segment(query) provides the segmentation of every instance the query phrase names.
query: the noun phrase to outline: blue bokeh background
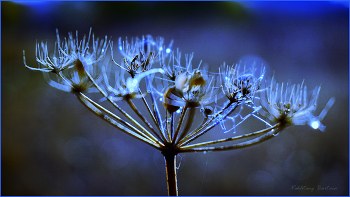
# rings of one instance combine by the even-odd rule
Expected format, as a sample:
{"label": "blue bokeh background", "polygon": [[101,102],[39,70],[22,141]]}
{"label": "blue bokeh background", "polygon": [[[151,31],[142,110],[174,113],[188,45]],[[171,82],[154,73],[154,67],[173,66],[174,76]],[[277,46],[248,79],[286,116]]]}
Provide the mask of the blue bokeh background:
{"label": "blue bokeh background", "polygon": [[[322,83],[317,114],[321,111],[331,97],[336,96],[336,102],[323,121],[327,128],[324,134],[307,126],[290,127],[277,137],[262,144],[244,149],[226,152],[181,154],[178,159],[181,163],[178,172],[179,195],[349,195],[349,3],[340,1],[304,2],[256,2],[252,1],[238,2],[53,2],[1,2],[1,183],[2,195],[167,195],[164,161],[159,152],[110,126],[83,107],[74,96],[52,88],[45,83],[41,74],[27,69],[23,66],[22,51],[26,51],[27,64],[35,68],[35,41],[47,40],[52,47],[56,37],[55,32],[57,27],[62,37],[77,29],[80,34],[87,34],[91,26],[96,36],[110,35],[115,43],[119,37],[134,37],[148,34],[165,37],[166,42],[174,39],[174,47],[185,53],[194,52],[194,65],[201,60],[214,70],[224,62],[232,64],[242,60],[247,61],[254,58],[267,66],[266,76],[271,77],[274,71],[277,82],[299,83],[304,79],[309,91]],[[210,133],[208,137],[235,135],[231,133],[224,134],[219,127]],[[251,126],[243,125],[237,129],[236,134],[248,132]]]}

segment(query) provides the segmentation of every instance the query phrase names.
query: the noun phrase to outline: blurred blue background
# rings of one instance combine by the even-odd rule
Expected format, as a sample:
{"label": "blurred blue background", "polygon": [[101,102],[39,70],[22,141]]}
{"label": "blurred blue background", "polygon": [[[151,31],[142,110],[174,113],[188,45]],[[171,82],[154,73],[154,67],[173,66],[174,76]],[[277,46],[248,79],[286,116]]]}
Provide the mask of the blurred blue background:
{"label": "blurred blue background", "polygon": [[[35,67],[35,41],[47,40],[53,46],[57,27],[62,37],[77,29],[81,35],[87,34],[91,26],[96,36],[110,35],[115,43],[119,37],[128,38],[149,34],[164,37],[166,42],[174,40],[174,48],[179,48],[183,54],[194,52],[194,66],[201,60],[214,70],[224,62],[231,64],[253,57],[267,66],[267,77],[271,77],[274,71],[277,82],[300,83],[304,78],[310,92],[317,85],[322,84],[317,115],[331,97],[336,96],[336,102],[322,122],[327,126],[324,134],[307,126],[290,127],[277,137],[262,144],[244,149],[226,152],[181,154],[179,158],[178,183],[179,195],[349,195],[349,3],[328,1],[316,2],[252,2],[76,2],[1,2],[1,178],[1,195],[167,195],[164,161],[159,152],[119,131],[102,121],[80,104],[74,96],[52,88],[45,83],[42,74],[25,69],[21,51],[26,50],[27,65]],[[218,128],[208,136],[220,135],[230,137],[232,133],[225,134]],[[250,131],[248,127],[241,126],[236,134]],[[315,190],[296,189],[300,186]]]}

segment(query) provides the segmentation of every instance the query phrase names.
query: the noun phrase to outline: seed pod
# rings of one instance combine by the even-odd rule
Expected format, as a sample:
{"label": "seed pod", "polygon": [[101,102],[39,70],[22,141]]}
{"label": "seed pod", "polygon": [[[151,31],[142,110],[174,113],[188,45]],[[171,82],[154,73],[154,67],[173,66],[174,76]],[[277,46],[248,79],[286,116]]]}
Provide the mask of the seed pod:
{"label": "seed pod", "polygon": [[188,74],[186,73],[181,73],[183,74],[178,75],[175,80],[175,85],[178,90],[182,91],[185,87],[186,84],[188,80]]}
{"label": "seed pod", "polygon": [[168,102],[169,101],[173,100],[173,98],[174,96],[181,97],[179,92],[177,91],[175,87],[170,87],[170,89],[169,87],[164,95],[163,100],[163,104],[165,108],[166,108],[169,113],[172,113],[177,111],[180,107],[178,106],[173,105]]}
{"label": "seed pod", "polygon": [[85,70],[82,62],[78,59],[75,61],[75,66],[78,73],[80,79],[81,79],[83,78],[85,73],[84,72]]}
{"label": "seed pod", "polygon": [[189,81],[189,85],[192,86],[204,86],[206,82],[201,73],[198,71],[199,72],[195,72],[192,76]]}

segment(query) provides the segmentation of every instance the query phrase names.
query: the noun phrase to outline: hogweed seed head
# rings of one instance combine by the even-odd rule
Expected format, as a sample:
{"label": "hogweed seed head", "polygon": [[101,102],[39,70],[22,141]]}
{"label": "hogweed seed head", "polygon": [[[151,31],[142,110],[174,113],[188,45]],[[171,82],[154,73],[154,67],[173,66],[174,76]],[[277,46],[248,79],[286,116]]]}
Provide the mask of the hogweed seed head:
{"label": "hogweed seed head", "polygon": [[170,81],[175,82],[177,76],[178,76],[186,70],[186,68],[182,67],[181,64],[180,60],[181,58],[181,53],[178,48],[176,54],[174,53],[176,52],[172,52],[167,62],[166,62],[165,58],[162,58],[160,63],[165,73],[164,75],[170,80]]}
{"label": "hogweed seed head", "polygon": [[[156,56],[158,56],[161,58],[157,59],[153,59],[151,63],[152,65],[153,61],[159,61],[166,57],[171,53],[171,49],[173,41],[170,42],[167,47],[165,46],[164,42],[164,38],[158,36],[155,40],[151,35],[145,35],[147,36],[142,36],[141,40],[139,37],[133,38],[129,42],[127,38],[123,42],[122,38],[119,38],[118,43],[118,47],[119,51],[126,60],[131,62],[134,58],[136,55],[140,55],[147,56],[151,53],[152,53]],[[136,61],[137,65],[142,63],[140,61]]]}
{"label": "hogweed seed head", "polygon": [[220,76],[223,83],[223,92],[226,96],[231,102],[240,102],[244,100],[247,102],[251,102],[254,97],[255,93],[260,89],[261,82],[264,76],[265,70],[264,66],[261,69],[260,74],[256,78],[255,73],[256,68],[254,64],[249,70],[245,70],[245,65],[244,67],[244,71],[240,73],[240,67],[239,63],[234,66],[229,66],[224,63],[222,67],[222,72],[220,69]]}
{"label": "hogweed seed head", "polygon": [[[266,97],[261,98],[262,109],[259,113],[272,122],[276,123],[278,122],[286,126],[297,125],[310,125],[313,129],[318,129],[324,132],[325,126],[320,123],[320,119],[321,121],[325,115],[319,117],[314,115],[314,113],[317,107],[317,101],[321,87],[319,86],[314,89],[311,97],[310,102],[308,101],[307,88],[303,83],[295,85],[291,85],[287,84],[285,88],[283,82],[280,86],[276,82],[273,77],[271,81],[270,87],[267,88]],[[334,102],[334,98],[333,97],[327,105],[328,109]],[[327,113],[328,110],[323,113]]]}
{"label": "hogweed seed head", "polygon": [[[272,78],[270,86],[262,90],[260,88],[265,72],[265,67],[261,67],[260,73],[256,74],[257,69],[254,62],[249,68],[239,63],[233,66],[228,66],[224,63],[217,74],[210,72],[199,63],[196,68],[192,68],[193,53],[185,55],[185,65],[180,61],[181,53],[177,48],[176,54],[172,49],[172,41],[166,46],[162,37],[154,39],[150,35],[123,41],[119,39],[118,48],[123,58],[121,64],[116,63],[113,58],[113,43],[106,38],[101,40],[95,38],[90,29],[88,37],[84,35],[82,40],[78,40],[78,32],[75,37],[71,34],[61,42],[58,32],[53,55],[49,54],[47,43],[36,43],[36,59],[39,64],[38,68],[29,67],[26,63],[25,53],[23,50],[23,60],[26,67],[32,70],[41,71],[48,84],[58,89],[75,94],[82,103],[97,115],[120,130],[150,145],[163,153],[169,163],[175,164],[174,159],[177,154],[186,152],[231,150],[250,146],[262,142],[275,136],[287,126],[309,124],[312,128],[324,131],[325,127],[321,122],[334,102],[332,97],[318,117],[314,115],[317,105],[320,87],[316,87],[309,102],[306,87],[303,83],[296,85],[280,85]],[[217,139],[193,144],[193,142],[219,124],[226,133],[251,117],[256,117],[270,127],[269,128],[223,139]],[[99,102],[107,101],[120,112],[120,116],[107,109],[84,94],[98,91],[102,96]],[[133,117],[115,102],[124,100],[138,118]],[[150,116],[144,116],[143,110],[133,103],[133,98],[139,98],[145,106]],[[230,142],[245,138],[251,139],[236,144],[212,147],[208,145]],[[196,123],[195,116],[198,111],[202,112],[203,120],[195,129],[191,130]],[[176,173],[172,171],[173,178],[172,194],[177,194]],[[242,116],[241,111],[245,105],[253,109],[248,115]],[[105,56],[109,46],[111,50],[111,58],[114,64]],[[258,112],[266,119],[277,124],[272,125],[259,116]],[[166,111],[159,110],[158,102],[162,103]],[[233,126],[227,127],[224,122],[232,120]],[[225,99],[223,107],[219,107],[218,100]],[[255,100],[261,100],[261,105],[256,105]],[[151,123],[146,119],[150,118],[154,121]],[[263,96],[259,97],[258,92],[262,92]],[[92,45],[89,44],[92,35]]]}
{"label": "hogweed seed head", "polygon": [[[85,65],[87,64],[84,60],[80,61],[78,58],[74,63],[73,67],[69,69],[68,69],[63,73],[59,73],[59,77],[56,81],[51,79],[49,73],[45,72],[43,72],[44,78],[48,84],[55,88],[68,92],[75,93],[90,93],[97,92],[97,90],[86,74],[85,72],[86,68],[90,68],[91,71],[92,67]],[[100,82],[102,78],[99,76],[96,81]]]}
{"label": "hogweed seed head", "polygon": [[164,106],[173,106],[182,107],[186,105],[186,104],[190,107],[202,107],[212,103],[217,100],[217,98],[221,92],[219,87],[215,87],[215,76],[211,76],[206,69],[199,69],[201,64],[195,69],[191,71],[193,54],[186,56],[186,71],[182,72],[183,73],[177,75],[174,82],[175,85],[167,90],[164,96]]}
{"label": "hogweed seed head", "polygon": [[[99,37],[95,40],[94,34],[92,34],[92,50],[90,50],[90,46],[91,28],[90,29],[89,35],[86,39],[86,35],[84,35],[82,40],[78,41],[78,31],[76,31],[76,37],[74,38],[73,34],[69,32],[68,41],[65,37],[64,48],[65,46],[64,50],[61,49],[62,53],[70,59],[73,60],[79,59],[82,61],[83,58],[88,64],[86,65],[92,65],[97,63],[103,59],[104,59],[110,42],[107,38],[107,36],[99,41]],[[59,36],[57,35],[58,39],[59,41]]]}
{"label": "hogweed seed head", "polygon": [[47,48],[47,42],[36,43],[36,60],[39,64],[39,68],[35,68],[29,67],[26,63],[25,55],[25,51],[23,51],[23,58],[24,64],[28,69],[37,71],[46,72],[51,72],[57,74],[66,69],[73,67],[73,65],[74,59],[72,59],[63,54],[58,39],[55,43],[55,48],[54,52],[51,56]]}
{"label": "hogweed seed head", "polygon": [[[68,39],[64,38],[62,44],[59,35],[58,30],[56,30],[57,39],[55,45],[54,53],[51,56],[47,48],[47,43],[41,42],[41,44],[36,44],[36,59],[39,64],[39,68],[33,68],[26,65],[25,57],[25,53],[23,52],[24,63],[27,68],[43,72],[44,78],[49,85],[58,89],[68,92],[78,93],[81,92],[98,92],[91,81],[85,73],[86,71],[98,78],[98,82],[102,79],[96,71],[99,69],[93,65],[104,59],[108,46],[109,42],[107,38],[99,42],[99,38],[95,42],[94,34],[91,36],[93,37],[92,50],[89,50],[91,31],[91,27],[88,38],[84,34],[83,40],[79,41],[78,38],[78,32],[76,32],[76,37],[74,38],[72,33],[69,33]],[[57,75],[57,80],[52,80],[49,73],[53,73]]]}

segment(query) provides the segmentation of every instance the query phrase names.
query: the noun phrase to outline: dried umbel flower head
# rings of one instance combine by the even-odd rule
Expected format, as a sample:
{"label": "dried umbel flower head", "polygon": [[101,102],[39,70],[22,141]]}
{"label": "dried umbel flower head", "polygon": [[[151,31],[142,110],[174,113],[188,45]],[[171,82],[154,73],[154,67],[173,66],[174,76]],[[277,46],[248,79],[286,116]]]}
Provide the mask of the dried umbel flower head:
{"label": "dried umbel flower head", "polygon": [[243,72],[240,72],[241,67],[239,63],[234,66],[229,66],[224,63],[222,67],[222,72],[220,69],[220,76],[223,83],[223,92],[226,96],[231,102],[240,102],[244,100],[247,102],[251,102],[255,94],[260,88],[261,82],[264,76],[265,71],[265,67],[262,67],[260,73],[257,77],[255,76],[256,68],[254,64],[250,69],[246,70],[246,66],[243,67]]}
{"label": "dried umbel flower head", "polygon": [[164,95],[164,106],[173,106],[182,107],[186,105],[191,108],[201,107],[212,103],[216,101],[218,97],[221,92],[219,87],[215,87],[215,76],[211,76],[206,69],[200,69],[200,63],[197,68],[192,71],[190,70],[192,63],[193,54],[186,57],[186,69],[187,70],[176,76],[174,83],[174,87],[169,88]]}
{"label": "dried umbel flower head", "polygon": [[[85,71],[87,67],[90,71],[95,68],[88,65],[85,61],[81,61],[78,59],[74,61],[73,67],[64,71],[59,73],[58,76],[56,80],[51,79],[50,74],[46,72],[43,72],[44,78],[49,85],[60,90],[73,93],[81,93],[79,92],[87,93],[91,93],[98,92],[96,88],[89,78]],[[97,74],[96,76],[96,80],[98,83],[102,80],[101,76]],[[94,74],[96,73],[92,72],[90,72]]]}
{"label": "dried umbel flower head", "polygon": [[[176,56],[171,49],[172,42],[166,46],[163,38],[154,39],[150,36],[132,39],[131,42],[119,40],[118,48],[123,57],[121,64],[117,64],[113,58],[113,42],[109,42],[106,37],[100,41],[92,36],[92,50],[90,46],[91,29],[88,36],[79,41],[77,33],[74,39],[72,32],[62,43],[57,33],[57,38],[54,54],[50,56],[46,43],[36,44],[36,56],[39,67],[33,68],[26,65],[25,56],[23,58],[25,66],[30,69],[42,72],[46,81],[53,87],[68,92],[74,93],[81,103],[103,120],[125,133],[143,142],[160,151],[164,156],[166,163],[167,182],[169,195],[177,195],[176,156],[180,153],[230,150],[248,147],[265,141],[274,137],[287,126],[308,124],[323,131],[324,127],[320,122],[334,102],[334,97],[330,100],[319,116],[314,115],[320,88],[316,87],[309,103],[306,88],[303,84],[281,87],[272,79],[270,86],[264,89],[260,88],[266,69],[262,66],[258,75],[254,64],[248,68],[239,64],[232,66],[223,65],[218,73],[209,72],[206,68],[201,67],[201,61],[196,68],[192,68],[193,53],[185,56],[185,65],[181,66],[181,53],[177,50]],[[226,133],[245,121],[252,116],[262,121],[269,127],[260,130],[222,139],[214,139],[205,141],[200,137],[211,131],[219,124]],[[99,92],[102,97],[99,101],[107,101],[115,110],[109,110],[84,93]],[[241,111],[246,105],[254,111],[243,117]],[[266,97],[261,98],[261,106],[256,105],[255,101],[259,99],[258,91],[266,93]],[[111,58],[114,63],[110,65],[111,61],[105,57],[108,46],[111,46]],[[226,120],[232,121],[234,126],[228,127],[224,124]],[[276,124],[272,125],[258,115],[258,110],[263,117]],[[165,111],[158,108],[159,101],[163,104]],[[203,114],[198,118],[203,120],[199,122],[196,116],[199,111]],[[224,99],[222,108],[217,100]],[[127,106],[132,112],[122,109]],[[143,111],[138,107],[144,103]],[[138,98],[138,105],[132,102]],[[122,101],[123,105],[119,106],[118,101]],[[240,119],[239,123],[235,123],[236,119]]]}
{"label": "dried umbel flower head", "polygon": [[160,61],[165,58],[169,56],[172,50],[171,49],[173,41],[170,42],[166,48],[164,42],[164,38],[160,37],[153,39],[151,35],[146,35],[148,36],[142,36],[141,40],[137,37],[130,40],[130,43],[126,38],[124,42],[120,37],[118,43],[118,48],[124,59],[124,65],[120,65],[115,62],[113,58],[113,43],[111,43],[112,61],[120,67],[130,73],[132,77],[137,74],[150,69],[153,63]]}
{"label": "dried umbel flower head", "polygon": [[[84,35],[83,39],[79,41],[78,38],[78,32],[76,32],[76,37],[74,38],[72,33],[69,33],[68,39],[64,38],[64,42],[61,43],[58,30],[56,30],[57,39],[55,43],[55,48],[54,53],[50,56],[47,47],[47,43],[36,44],[36,59],[39,64],[39,68],[33,68],[26,65],[25,56],[23,57],[25,66],[30,69],[43,72],[44,78],[49,85],[58,89],[68,92],[78,93],[81,92],[98,92],[91,81],[90,77],[94,76],[99,83],[102,79],[99,73],[99,69],[95,64],[104,59],[109,43],[106,36],[105,40],[102,39],[99,43],[99,38],[95,42],[94,34],[92,34],[93,39],[92,50],[89,50],[89,45],[91,34],[91,28],[88,36]],[[51,78],[49,73],[54,73],[58,79],[54,80]],[[22,55],[25,55],[24,51]]]}
{"label": "dried umbel flower head", "polygon": [[270,84],[270,87],[267,88],[266,94],[266,98],[261,98],[261,103],[262,109],[259,113],[272,122],[276,123],[280,123],[285,126],[298,125],[304,125],[308,124],[315,129],[323,131],[325,130],[325,126],[320,123],[326,114],[328,110],[333,104],[335,100],[334,98],[331,98],[326,106],[326,108],[321,112],[320,116],[315,116],[314,113],[317,107],[317,101],[321,87],[319,86],[314,89],[309,103],[307,89],[303,81],[301,84],[293,85],[286,84],[284,88],[283,82],[280,86],[276,82],[273,77]]}
{"label": "dried umbel flower head", "polygon": [[186,67],[182,67],[181,64],[181,53],[178,48],[175,55],[175,52],[172,52],[167,61],[166,60],[165,58],[161,58],[160,64],[164,71],[164,75],[172,82],[175,82],[177,76],[186,71]]}
{"label": "dried umbel flower head", "polygon": [[[76,59],[80,59],[80,60],[84,59],[88,64],[95,64],[105,58],[106,53],[110,42],[107,38],[105,35],[105,39],[98,40],[100,39],[98,37],[95,41],[94,33],[92,33],[92,50],[90,50],[90,43],[91,31],[92,29],[90,28],[89,36],[86,39],[86,35],[84,35],[82,40],[78,41],[78,31],[76,31],[76,34],[75,39],[72,33],[69,33],[68,39],[67,41],[65,37],[64,48],[64,50],[61,50],[64,55],[70,59],[74,60]],[[57,35],[58,43],[59,41],[59,36]],[[58,35],[58,30],[57,33]]]}
{"label": "dried umbel flower head", "polygon": [[159,55],[167,56],[171,53],[171,49],[173,42],[172,40],[166,47],[164,42],[164,38],[158,36],[155,40],[151,35],[145,35],[147,36],[142,36],[141,40],[139,37],[133,38],[129,42],[127,38],[123,42],[122,38],[119,38],[118,43],[118,48],[123,57],[130,61],[137,55],[142,54],[147,55],[151,52],[158,56]]}
{"label": "dried umbel flower head", "polygon": [[[138,92],[135,88],[128,88],[127,85],[127,79],[126,72],[122,69],[120,69],[112,71],[111,67],[107,65],[103,66],[102,67],[102,73],[105,85],[106,88],[108,92],[110,92],[108,95],[108,99],[110,99],[113,101],[127,100],[129,99],[140,98],[144,97],[147,93],[142,94]],[[107,100],[106,96],[105,98],[100,99],[100,102]],[[109,84],[111,83],[115,85],[113,87]]]}
{"label": "dried umbel flower head", "polygon": [[57,41],[55,42],[55,46],[53,54],[49,54],[49,52],[47,46],[47,42],[36,43],[36,50],[35,48],[36,54],[36,60],[39,64],[39,68],[35,68],[29,67],[26,63],[25,55],[25,51],[23,51],[23,59],[25,66],[31,70],[39,71],[44,72],[51,72],[57,74],[66,69],[68,69],[74,66],[73,62],[76,60],[72,59],[66,55],[67,49],[66,47],[62,48],[61,45],[58,33],[58,30],[57,32]]}

